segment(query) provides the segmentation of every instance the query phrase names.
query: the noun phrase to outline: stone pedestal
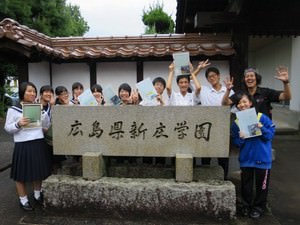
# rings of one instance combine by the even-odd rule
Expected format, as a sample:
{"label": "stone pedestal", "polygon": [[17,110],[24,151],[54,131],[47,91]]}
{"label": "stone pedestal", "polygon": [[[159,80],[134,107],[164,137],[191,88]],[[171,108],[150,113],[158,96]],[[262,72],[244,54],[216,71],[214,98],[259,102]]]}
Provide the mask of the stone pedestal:
{"label": "stone pedestal", "polygon": [[46,210],[70,210],[74,211],[78,210],[82,211],[86,210],[87,213],[116,213],[122,215],[144,215],[148,217],[161,215],[199,217],[234,218],[236,214],[236,197],[235,186],[229,181],[219,181],[215,180],[184,183],[179,183],[172,179],[156,179],[118,178],[104,177],[98,180],[92,181],[86,180],[80,177],[76,177],[56,175],[52,175],[43,182],[44,202]]}
{"label": "stone pedestal", "polygon": [[90,180],[96,180],[102,177],[105,173],[105,165],[104,160],[101,153],[93,152],[88,152],[82,155],[82,174],[83,178]]}
{"label": "stone pedestal", "polygon": [[176,173],[175,171],[176,177],[176,181],[179,182],[192,182],[193,180],[193,156],[190,154],[176,154]]}

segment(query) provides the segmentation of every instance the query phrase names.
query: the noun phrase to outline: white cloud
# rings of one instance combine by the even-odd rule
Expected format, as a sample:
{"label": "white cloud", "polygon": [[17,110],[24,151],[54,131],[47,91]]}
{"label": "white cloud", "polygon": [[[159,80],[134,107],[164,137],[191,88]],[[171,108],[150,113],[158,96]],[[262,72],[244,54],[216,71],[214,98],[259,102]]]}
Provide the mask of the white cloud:
{"label": "white cloud", "polygon": [[[79,5],[81,14],[88,23],[90,28],[89,32],[85,34],[86,37],[109,36],[139,35],[143,33],[145,29],[144,25],[142,21],[142,17],[143,9],[148,9],[150,5],[157,2],[157,0],[89,0],[67,0],[67,3],[71,3],[73,5]],[[159,0],[159,2],[163,2],[164,7],[164,11],[171,15],[174,21],[176,16],[176,8],[177,0]]]}

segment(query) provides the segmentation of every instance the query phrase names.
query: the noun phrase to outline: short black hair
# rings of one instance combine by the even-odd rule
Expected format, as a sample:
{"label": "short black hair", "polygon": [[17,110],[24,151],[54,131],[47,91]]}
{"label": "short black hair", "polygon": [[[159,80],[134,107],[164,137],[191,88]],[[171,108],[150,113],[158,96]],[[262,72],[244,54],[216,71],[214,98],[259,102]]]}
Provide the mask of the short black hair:
{"label": "short black hair", "polygon": [[206,78],[208,78],[208,74],[211,72],[213,72],[217,74],[218,75],[220,75],[220,72],[218,68],[214,67],[210,67],[206,70],[205,74]]}
{"label": "short black hair", "polygon": [[19,86],[19,97],[20,101],[24,100],[24,98],[25,92],[28,86],[30,86],[34,88],[37,96],[37,89],[35,85],[31,82],[22,82]]}
{"label": "short black hair", "polygon": [[252,102],[252,106],[250,107],[254,107],[255,103],[255,100],[251,94],[246,91],[241,91],[237,93],[236,94],[233,104],[234,103],[235,106],[237,106],[242,98],[245,96],[249,99],[250,102]]}
{"label": "short black hair", "polygon": [[90,88],[92,93],[96,91],[102,93],[103,89],[102,89],[101,85],[97,84],[93,84],[95,85],[91,85],[93,86]]}
{"label": "short black hair", "polygon": [[122,89],[129,92],[129,95],[131,95],[131,88],[129,84],[125,83],[124,83],[120,85],[118,89],[118,94],[119,96],[120,92]]}
{"label": "short black hair", "polygon": [[156,77],[152,82],[153,86],[154,85],[157,83],[161,83],[164,87],[165,89],[166,85],[166,81],[161,77]]}
{"label": "short black hair", "polygon": [[45,85],[41,87],[40,90],[40,95],[44,94],[42,93],[46,91],[51,91],[52,94],[54,94],[53,88],[49,85]]}
{"label": "short black hair", "polygon": [[55,89],[55,93],[57,96],[64,92],[68,92],[67,88],[63,86],[57,86]]}
{"label": "short black hair", "polygon": [[190,74],[185,74],[187,75],[178,75],[176,78],[177,85],[179,83],[180,79],[186,78],[186,80],[187,78],[189,83],[190,81]]}
{"label": "short black hair", "polygon": [[73,91],[78,88],[83,89],[84,89],[83,85],[79,82],[76,82],[72,84],[72,91]]}

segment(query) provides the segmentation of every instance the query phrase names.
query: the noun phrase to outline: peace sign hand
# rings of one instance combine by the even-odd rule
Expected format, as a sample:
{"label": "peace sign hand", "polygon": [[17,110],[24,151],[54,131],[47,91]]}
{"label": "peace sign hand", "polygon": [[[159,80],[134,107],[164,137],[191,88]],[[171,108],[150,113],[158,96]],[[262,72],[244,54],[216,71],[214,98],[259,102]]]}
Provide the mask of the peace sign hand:
{"label": "peace sign hand", "polygon": [[234,78],[233,77],[229,78],[231,77],[225,77],[227,78],[223,81],[227,89],[227,90],[231,90],[234,86],[233,84]]}

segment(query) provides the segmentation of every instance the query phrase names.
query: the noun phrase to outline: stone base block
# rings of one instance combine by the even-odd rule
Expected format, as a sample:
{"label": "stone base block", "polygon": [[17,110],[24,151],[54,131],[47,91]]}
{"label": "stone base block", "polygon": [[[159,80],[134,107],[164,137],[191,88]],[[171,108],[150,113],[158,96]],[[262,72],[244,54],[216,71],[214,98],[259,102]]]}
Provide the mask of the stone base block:
{"label": "stone base block", "polygon": [[193,158],[192,154],[176,154],[176,181],[179,182],[191,182],[193,179]]}
{"label": "stone base block", "polygon": [[104,175],[105,171],[105,165],[103,157],[101,153],[95,152],[88,152],[82,155],[82,170],[83,178],[91,180],[95,180],[99,179]]}
{"label": "stone base block", "polygon": [[216,180],[186,183],[179,183],[172,179],[141,179],[104,177],[98,180],[92,181],[85,180],[80,177],[75,177],[59,175],[52,175],[43,182],[44,202],[46,209],[80,211],[85,210],[90,213],[92,211],[99,213],[107,213],[116,212],[122,214],[140,215],[153,216],[157,215],[204,216],[220,218],[234,218],[236,214],[236,199],[235,186],[229,181],[220,181]]}

